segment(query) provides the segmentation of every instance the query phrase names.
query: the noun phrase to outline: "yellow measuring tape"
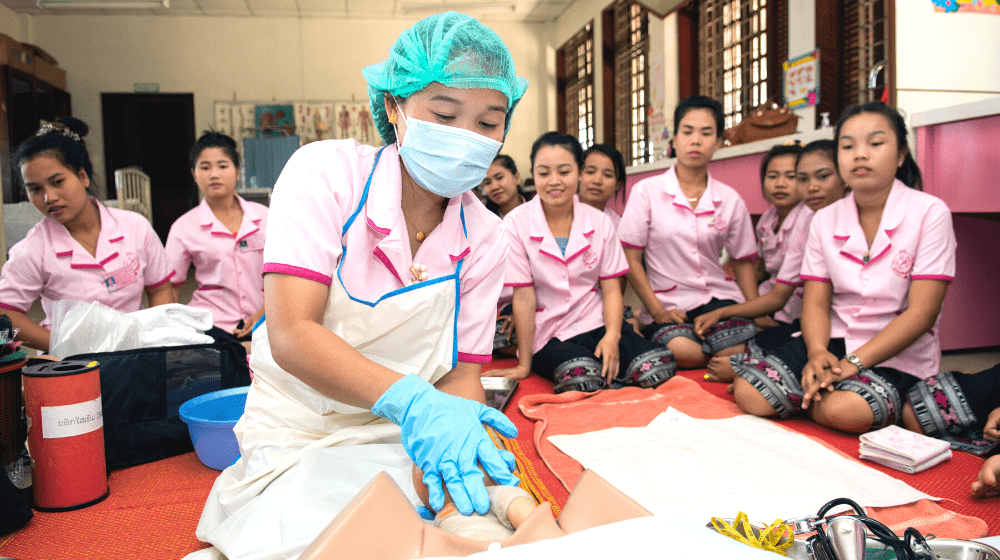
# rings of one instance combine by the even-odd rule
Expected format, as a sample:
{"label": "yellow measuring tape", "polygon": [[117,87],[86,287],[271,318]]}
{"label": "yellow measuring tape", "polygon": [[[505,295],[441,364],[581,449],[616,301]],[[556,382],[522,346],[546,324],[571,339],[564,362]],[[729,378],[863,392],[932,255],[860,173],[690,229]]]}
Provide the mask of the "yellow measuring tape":
{"label": "yellow measuring tape", "polygon": [[785,551],[791,546],[794,535],[793,529],[782,520],[778,519],[765,528],[761,529],[750,524],[747,514],[740,511],[732,524],[721,518],[713,517],[711,521],[714,528],[720,533],[750,546],[779,554],[783,556],[787,556]]}

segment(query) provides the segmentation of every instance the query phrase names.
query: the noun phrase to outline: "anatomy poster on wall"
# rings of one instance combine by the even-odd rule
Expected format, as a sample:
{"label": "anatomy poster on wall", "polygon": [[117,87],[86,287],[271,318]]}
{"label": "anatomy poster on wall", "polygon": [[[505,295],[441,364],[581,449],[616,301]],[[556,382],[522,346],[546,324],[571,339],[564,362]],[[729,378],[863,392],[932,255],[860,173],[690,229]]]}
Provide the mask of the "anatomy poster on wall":
{"label": "anatomy poster on wall", "polygon": [[362,144],[371,144],[379,141],[377,132],[375,129],[368,102],[334,102],[335,118],[335,138],[341,139],[352,138]]}
{"label": "anatomy poster on wall", "polygon": [[301,145],[316,141],[334,138],[334,103],[295,103],[296,132],[299,136]]}
{"label": "anatomy poster on wall", "polygon": [[786,104],[793,109],[817,105],[819,101],[819,51],[817,49],[811,52],[787,61],[783,63],[784,79],[784,99]]}
{"label": "anatomy poster on wall", "polygon": [[932,0],[936,12],[965,12],[982,13],[1000,15],[1000,0]]}

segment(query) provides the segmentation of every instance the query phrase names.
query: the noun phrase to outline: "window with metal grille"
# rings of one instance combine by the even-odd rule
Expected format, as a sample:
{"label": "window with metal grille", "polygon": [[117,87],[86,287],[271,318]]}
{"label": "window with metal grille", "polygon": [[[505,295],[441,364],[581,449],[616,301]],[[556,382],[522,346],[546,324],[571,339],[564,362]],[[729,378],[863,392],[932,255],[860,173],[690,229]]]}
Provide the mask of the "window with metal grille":
{"label": "window with metal grille", "polygon": [[557,86],[559,99],[558,108],[559,131],[576,136],[585,149],[594,143],[594,95],[593,62],[593,23],[589,22],[557,51],[557,68],[559,79]]}
{"label": "window with metal grille", "polygon": [[787,59],[787,0],[699,0],[698,5],[698,90],[700,94],[719,100],[723,105],[726,129],[736,125],[754,108],[764,103],[774,95],[780,98],[782,80],[781,63]]}
{"label": "window with metal grille", "polygon": [[[843,0],[842,5],[844,23],[845,45],[842,63],[845,78],[841,80],[842,96],[845,103],[844,109],[856,104],[877,100],[877,92],[882,92],[877,83],[884,83],[883,71],[888,58],[888,11],[890,2],[883,0]],[[869,88],[869,79],[876,70],[874,87]]]}
{"label": "window with metal grille", "polygon": [[649,59],[648,11],[632,0],[616,0],[605,12],[605,27],[611,29],[612,41],[605,57],[605,65],[612,64],[611,70],[613,89],[611,93],[613,121],[613,144],[622,154],[627,165],[636,165],[650,161],[651,150],[647,118],[649,107],[649,85],[648,81]]}
{"label": "window with metal grille", "polygon": [[[880,99],[886,90],[889,104],[895,103],[895,83],[890,70],[894,65],[894,2],[890,0],[839,0],[835,2],[816,2],[816,36],[820,54],[820,81],[821,95],[816,114],[829,113],[831,122],[836,122],[844,111],[854,105]],[[874,74],[875,84],[869,83]]]}

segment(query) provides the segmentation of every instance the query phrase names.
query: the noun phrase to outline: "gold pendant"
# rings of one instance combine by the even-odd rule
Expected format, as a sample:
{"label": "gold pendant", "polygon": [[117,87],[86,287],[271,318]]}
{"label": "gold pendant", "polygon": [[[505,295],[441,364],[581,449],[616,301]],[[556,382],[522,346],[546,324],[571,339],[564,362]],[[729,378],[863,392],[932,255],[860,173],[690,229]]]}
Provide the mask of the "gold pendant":
{"label": "gold pendant", "polygon": [[866,265],[869,262],[870,258],[870,252],[866,252],[863,256],[863,261]]}
{"label": "gold pendant", "polygon": [[426,237],[424,233],[419,231],[416,234],[416,241],[422,243],[423,241]]}

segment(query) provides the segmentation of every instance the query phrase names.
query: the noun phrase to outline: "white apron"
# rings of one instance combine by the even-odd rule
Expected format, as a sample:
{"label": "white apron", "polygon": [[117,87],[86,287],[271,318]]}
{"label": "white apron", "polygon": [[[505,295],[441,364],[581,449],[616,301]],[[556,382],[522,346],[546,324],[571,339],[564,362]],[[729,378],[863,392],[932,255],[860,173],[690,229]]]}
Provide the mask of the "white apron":
{"label": "white apron", "polygon": [[[387,472],[418,506],[411,478],[412,463],[400,443],[400,427],[368,410],[347,405],[323,396],[275,364],[270,350],[266,320],[253,334],[251,366],[256,376],[249,390],[245,412],[234,429],[240,445],[241,458],[219,475],[209,496],[196,533],[198,538],[216,546],[190,555],[185,558],[280,559],[295,558],[350,500],[379,472]],[[389,292],[373,303],[352,296],[342,282],[341,271],[347,251],[345,242],[335,281],[331,283],[323,325],[371,360],[401,374],[415,373],[432,384],[456,366],[459,275],[463,261],[456,262],[456,273]],[[377,156],[359,205],[343,227],[342,238],[365,207]]]}

